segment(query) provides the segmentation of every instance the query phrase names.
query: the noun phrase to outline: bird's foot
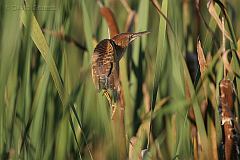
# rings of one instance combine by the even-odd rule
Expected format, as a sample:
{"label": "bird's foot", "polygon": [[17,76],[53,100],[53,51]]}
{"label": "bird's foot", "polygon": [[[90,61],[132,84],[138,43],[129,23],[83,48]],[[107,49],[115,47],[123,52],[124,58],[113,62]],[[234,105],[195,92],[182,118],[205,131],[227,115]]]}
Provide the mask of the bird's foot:
{"label": "bird's foot", "polygon": [[107,90],[104,90],[103,92],[103,96],[104,94],[107,99],[109,104],[109,105],[111,109],[111,119],[113,119],[113,117],[116,111],[116,105],[112,103],[112,98]]}
{"label": "bird's foot", "polygon": [[125,109],[121,107],[119,107],[114,103],[112,102],[112,98],[108,91],[107,90],[103,90],[103,95],[107,98],[109,105],[111,108],[111,118],[112,120],[116,112],[116,110],[117,108],[121,110],[121,111]]}

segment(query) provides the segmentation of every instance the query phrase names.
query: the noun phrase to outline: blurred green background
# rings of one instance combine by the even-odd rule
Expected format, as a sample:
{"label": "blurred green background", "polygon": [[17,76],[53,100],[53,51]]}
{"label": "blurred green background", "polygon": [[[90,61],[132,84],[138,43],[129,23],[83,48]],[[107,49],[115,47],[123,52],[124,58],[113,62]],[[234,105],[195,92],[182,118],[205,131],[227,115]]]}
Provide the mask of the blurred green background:
{"label": "blurred green background", "polygon": [[[0,5],[0,144],[0,159],[119,159],[117,144],[113,140],[112,125],[108,103],[105,97],[95,89],[91,77],[91,57],[94,48],[99,41],[108,37],[108,27],[106,22],[99,12],[100,8],[96,0],[78,0],[74,1],[40,0],[17,1],[13,0],[1,0]],[[223,63],[218,53],[222,45],[222,32],[207,8],[208,0],[156,0],[164,16],[158,13],[151,0],[102,0],[103,4],[112,10],[116,19],[120,32],[129,32],[150,31],[150,34],[134,41],[128,48],[120,63],[120,70],[125,102],[126,155],[132,154],[130,149],[133,145],[133,153],[129,159],[138,159],[140,151],[146,149],[144,159],[193,159],[195,154],[193,136],[193,128],[197,128],[203,150],[198,152],[201,158],[212,152],[215,160],[221,153],[221,129],[218,111],[219,103],[219,83],[223,76]],[[239,59],[236,53],[238,49],[237,42],[240,32],[240,0],[221,0],[228,17],[224,15],[223,8],[218,7],[220,3],[215,3],[216,17],[225,17],[225,28],[232,40],[226,39],[226,50],[230,50],[229,62],[234,73],[229,73],[228,77],[234,84],[236,93],[234,114],[239,118],[239,93],[240,89],[239,72]],[[208,63],[208,70],[203,81],[201,80],[196,50],[198,39],[202,42],[202,47]],[[199,109],[204,99],[203,83],[207,89],[208,106],[204,119]],[[190,120],[188,114],[188,107],[194,107],[195,120]],[[134,15],[131,25],[128,20],[131,15]],[[218,146],[217,150],[210,146]],[[135,145],[129,140],[135,140]],[[148,129],[151,121],[151,130]]]}

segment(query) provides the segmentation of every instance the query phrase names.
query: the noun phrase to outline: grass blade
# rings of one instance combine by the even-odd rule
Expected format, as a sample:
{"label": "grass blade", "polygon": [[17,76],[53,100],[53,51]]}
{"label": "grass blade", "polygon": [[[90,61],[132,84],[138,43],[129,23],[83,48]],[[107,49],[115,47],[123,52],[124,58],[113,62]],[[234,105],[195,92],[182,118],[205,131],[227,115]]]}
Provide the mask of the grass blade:
{"label": "grass blade", "polygon": [[31,27],[31,36],[33,41],[39,50],[44,59],[45,60],[51,74],[54,81],[54,83],[59,94],[61,100],[63,104],[64,107],[66,102],[65,103],[66,96],[64,91],[64,87],[61,80],[60,76],[57,69],[56,65],[52,56],[50,53],[50,50],[46,40],[38,23],[35,17],[35,16],[32,15],[31,19],[31,23],[30,26],[27,26],[27,13],[24,11],[22,11],[21,16],[21,20],[23,24],[24,24],[26,28]]}

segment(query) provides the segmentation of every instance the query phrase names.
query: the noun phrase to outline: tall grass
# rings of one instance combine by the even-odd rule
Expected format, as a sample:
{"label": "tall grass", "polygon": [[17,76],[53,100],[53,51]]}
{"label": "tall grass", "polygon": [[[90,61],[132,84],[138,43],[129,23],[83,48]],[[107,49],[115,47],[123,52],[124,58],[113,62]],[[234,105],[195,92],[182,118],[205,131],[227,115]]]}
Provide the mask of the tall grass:
{"label": "tall grass", "polygon": [[[124,118],[126,143],[119,143],[116,139],[116,128],[111,118],[110,108],[105,97],[95,89],[91,76],[91,56],[97,43],[101,40],[109,37],[107,24],[104,18],[100,13],[100,7],[96,0],[62,1],[31,0],[25,1],[1,0],[0,5],[0,133],[0,159],[121,159],[125,158],[136,159],[239,159],[239,153],[234,152],[240,147],[239,112],[240,75],[239,66],[240,49],[239,40],[240,14],[237,9],[240,5],[239,0],[210,2],[206,0],[198,1],[185,0],[181,1],[171,0],[101,0],[102,4],[112,10],[120,32],[128,32],[151,31],[149,35],[133,42],[128,48],[123,58],[120,62],[120,74],[125,104]],[[229,130],[235,131],[231,135],[232,140],[235,144],[230,145],[226,138]],[[226,80],[231,91],[220,88]],[[222,16],[226,20],[223,28]],[[225,100],[223,95],[228,95],[229,99]],[[226,53],[228,58],[221,57]],[[122,149],[121,144],[126,144]]]}

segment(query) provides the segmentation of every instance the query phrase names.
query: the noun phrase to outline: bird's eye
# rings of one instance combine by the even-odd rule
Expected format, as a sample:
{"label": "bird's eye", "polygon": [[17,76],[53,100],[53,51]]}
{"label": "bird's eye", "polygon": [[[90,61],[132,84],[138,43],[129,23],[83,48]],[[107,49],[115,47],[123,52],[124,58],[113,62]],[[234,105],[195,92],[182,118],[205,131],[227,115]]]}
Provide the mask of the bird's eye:
{"label": "bird's eye", "polygon": [[129,41],[130,43],[133,37],[133,34],[130,34],[129,39],[128,39]]}

